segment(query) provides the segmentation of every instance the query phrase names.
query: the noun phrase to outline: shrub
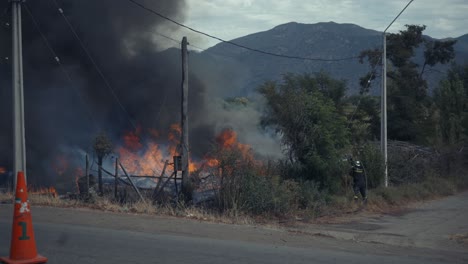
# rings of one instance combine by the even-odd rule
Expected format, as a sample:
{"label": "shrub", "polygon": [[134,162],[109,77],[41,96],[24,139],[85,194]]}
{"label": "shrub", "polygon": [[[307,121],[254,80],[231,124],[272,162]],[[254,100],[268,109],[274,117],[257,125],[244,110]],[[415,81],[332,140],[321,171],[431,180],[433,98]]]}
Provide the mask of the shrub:
{"label": "shrub", "polygon": [[370,189],[375,188],[381,185],[383,181],[384,173],[384,169],[385,169],[383,157],[379,149],[375,145],[369,144],[365,144],[361,152],[361,160],[363,163],[367,179],[367,187]]}

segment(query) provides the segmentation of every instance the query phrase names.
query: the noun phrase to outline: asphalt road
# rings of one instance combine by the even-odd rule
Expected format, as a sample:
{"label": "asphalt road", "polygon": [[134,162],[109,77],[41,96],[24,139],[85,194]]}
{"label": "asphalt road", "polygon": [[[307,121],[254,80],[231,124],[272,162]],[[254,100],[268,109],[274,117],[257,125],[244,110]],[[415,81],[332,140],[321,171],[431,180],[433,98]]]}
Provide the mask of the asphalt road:
{"label": "asphalt road", "polygon": [[[107,213],[87,210],[34,207],[32,209],[36,239],[39,253],[49,258],[49,263],[223,263],[393,263],[468,263],[468,248],[464,251],[464,246],[453,248],[436,248],[437,243],[405,244],[385,243],[381,241],[360,241],[354,238],[347,239],[346,234],[357,232],[361,238],[381,231],[363,230],[362,225],[372,221],[381,221],[373,225],[383,224],[383,233],[390,236],[392,231],[387,217],[398,217],[396,224],[400,225],[402,232],[409,232],[415,220],[426,219],[418,228],[425,224],[427,228],[435,224],[430,219],[440,215],[435,212],[444,203],[455,204],[451,211],[458,215],[465,215],[468,193],[419,206],[421,209],[410,212],[404,216],[386,216],[355,220],[351,222],[332,225],[288,228],[245,226],[208,223],[189,219]],[[0,251],[0,255],[8,255],[12,210],[11,205],[0,205]],[[336,233],[332,237],[324,236],[322,232],[329,229]],[[457,224],[457,230],[464,230],[468,222]],[[419,236],[415,240],[435,237],[430,235],[426,237],[415,231]],[[410,213],[417,213],[419,218],[411,217]],[[439,219],[438,225],[443,226],[443,219]],[[454,226],[453,222],[447,221],[447,225]],[[424,212],[428,213],[428,218],[424,217]],[[446,239],[436,235],[437,239]],[[451,228],[447,227],[443,233]]]}

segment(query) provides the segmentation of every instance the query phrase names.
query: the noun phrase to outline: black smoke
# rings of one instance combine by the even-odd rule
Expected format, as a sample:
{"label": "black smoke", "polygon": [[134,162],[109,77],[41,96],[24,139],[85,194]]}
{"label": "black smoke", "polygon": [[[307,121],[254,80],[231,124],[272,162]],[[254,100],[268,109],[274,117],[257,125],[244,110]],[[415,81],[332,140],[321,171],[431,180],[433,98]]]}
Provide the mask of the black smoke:
{"label": "black smoke", "polygon": [[[180,101],[181,67],[179,48],[164,50],[166,41],[154,33],[161,30],[165,32],[179,32],[179,28],[167,21],[152,15],[125,0],[67,0],[57,1],[114,90],[126,111],[121,108],[58,11],[53,0],[26,2],[27,7],[34,15],[46,38],[59,57],[64,68],[71,78],[58,66],[27,11],[23,8],[23,41],[26,135],[27,146],[28,180],[34,184],[52,185],[56,179],[51,169],[54,157],[65,149],[91,150],[92,140],[101,129],[109,134],[114,140],[118,140],[124,131],[133,130],[131,122],[137,126],[167,130],[170,124],[180,122]],[[10,14],[1,19],[0,36],[0,166],[12,167],[11,96],[11,28],[5,24],[10,22]],[[204,152],[213,134],[212,128],[203,121],[206,117],[202,113],[206,91],[196,76],[190,76],[189,113],[191,128],[192,154],[196,155]],[[184,0],[139,0],[144,4],[180,21],[184,20],[186,4]],[[8,6],[8,0],[0,3],[0,12]]]}

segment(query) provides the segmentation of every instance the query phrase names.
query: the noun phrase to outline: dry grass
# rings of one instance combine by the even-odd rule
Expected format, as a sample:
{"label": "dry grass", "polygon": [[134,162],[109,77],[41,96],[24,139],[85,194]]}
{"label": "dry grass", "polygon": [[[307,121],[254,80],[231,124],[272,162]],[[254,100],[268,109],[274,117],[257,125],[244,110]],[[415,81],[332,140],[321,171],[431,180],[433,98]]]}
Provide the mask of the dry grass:
{"label": "dry grass", "polygon": [[[261,215],[250,215],[243,211],[235,208],[221,212],[217,210],[193,206],[180,203],[173,205],[154,205],[150,201],[146,202],[140,201],[121,204],[107,196],[97,197],[91,202],[87,202],[77,199],[64,199],[49,193],[29,193],[29,199],[33,205],[69,208],[88,208],[103,211],[123,213],[154,215],[180,217],[205,221],[232,224],[245,224],[249,225],[257,223],[268,224],[281,222],[288,223],[292,221],[315,222],[320,223],[322,218],[326,219],[354,214],[362,209],[361,203],[357,203],[353,201],[351,194],[332,196],[321,206],[316,208],[292,210],[289,214],[280,216],[271,214]],[[403,209],[410,203],[432,199],[453,194],[458,191],[454,182],[449,180],[437,178],[430,178],[422,183],[403,185],[395,187],[371,189],[368,195],[369,199],[364,211],[376,213],[388,213]],[[6,193],[0,193],[0,203],[12,203],[14,196],[10,191]],[[453,238],[464,243],[468,240],[466,237],[457,236]]]}
{"label": "dry grass", "polygon": [[[224,213],[219,213],[203,208],[192,206],[187,206],[181,203],[176,206],[166,205],[154,205],[150,202],[145,202],[141,201],[129,203],[121,204],[108,197],[97,197],[94,202],[87,203],[77,199],[63,199],[50,194],[39,194],[31,193],[28,197],[32,205],[68,208],[85,208],[109,212],[154,215],[180,217],[205,221],[232,224],[253,224],[255,221],[251,217],[232,210]],[[0,193],[0,203],[13,203],[14,196],[12,192]]]}
{"label": "dry grass", "polygon": [[33,205],[49,206],[56,207],[74,207],[78,205],[79,201],[77,201],[61,199],[58,197],[54,197],[53,195],[45,194],[30,194],[28,198]]}
{"label": "dry grass", "polygon": [[14,196],[12,192],[0,192],[0,202],[4,203],[13,202]]}

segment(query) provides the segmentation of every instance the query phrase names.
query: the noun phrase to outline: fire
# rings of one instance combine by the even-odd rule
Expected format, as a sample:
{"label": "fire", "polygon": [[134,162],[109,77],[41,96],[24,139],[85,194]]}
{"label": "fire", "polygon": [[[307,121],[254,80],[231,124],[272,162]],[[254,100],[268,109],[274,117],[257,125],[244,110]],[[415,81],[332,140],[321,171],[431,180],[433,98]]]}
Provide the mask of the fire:
{"label": "fire", "polygon": [[7,171],[5,167],[0,167],[0,174],[5,174]]}
{"label": "fire", "polygon": [[[139,127],[133,131],[127,131],[121,138],[121,144],[116,147],[115,151],[119,158],[119,161],[123,166],[128,174],[135,176],[159,176],[163,169],[163,165],[166,160],[172,162],[174,156],[179,155],[180,147],[181,129],[179,125],[173,123],[168,130],[166,143],[160,144],[159,138],[162,133],[154,129],[143,129]],[[217,153],[212,155],[208,155],[200,161],[196,162],[189,160],[189,172],[193,172],[207,168],[220,168],[223,153],[233,151],[240,154],[241,159],[250,161],[254,159],[249,145],[239,143],[236,132],[231,129],[225,129],[214,138],[217,145]],[[56,157],[53,164],[53,168],[58,175],[63,175],[67,174],[75,176],[76,181],[84,175],[83,168],[69,160],[65,154],[61,154]],[[165,170],[170,174],[171,166]]]}
{"label": "fire", "polygon": [[189,172],[195,172],[198,168],[198,167],[194,162],[190,161],[189,162]]}
{"label": "fire", "polygon": [[251,146],[246,144],[239,143],[237,139],[237,135],[236,132],[231,129],[225,129],[219,133],[216,138],[216,141],[221,150],[225,149],[230,150],[237,150],[241,153],[243,158],[246,159],[250,160],[254,160],[251,150],[252,150]]}
{"label": "fire", "polygon": [[57,174],[61,176],[67,171],[69,167],[69,163],[65,156],[64,155],[61,155],[57,156],[53,165],[52,166],[54,170]]}
{"label": "fire", "polygon": [[215,167],[219,166],[220,162],[216,159],[209,159],[204,163],[208,166],[211,167]]}
{"label": "fire", "polygon": [[55,198],[58,197],[58,193],[55,188],[56,187],[50,186],[52,187],[44,188],[43,188],[36,190],[31,191],[31,194],[40,195],[49,195]]}
{"label": "fire", "polygon": [[132,151],[137,151],[142,148],[142,145],[140,141],[141,128],[137,126],[136,131],[130,131],[123,136],[124,143],[125,147]]}
{"label": "fire", "polygon": [[158,145],[154,142],[150,142],[147,146],[133,151],[124,147],[120,147],[116,150],[119,154],[122,164],[128,172],[134,175],[155,175],[156,169],[160,167],[162,162],[164,158],[160,149]]}
{"label": "fire", "polygon": [[[148,129],[148,134],[154,137],[148,137],[148,135],[143,135],[140,126],[137,130],[126,132],[123,137],[123,144],[117,148],[121,163],[125,167],[126,171],[132,175],[137,175],[146,176],[153,175],[158,176],[161,172],[165,160],[172,161],[172,157],[180,154],[180,148],[181,128],[179,124],[174,124],[169,127],[168,133],[167,144],[159,144],[154,140],[162,134],[154,129]],[[232,150],[240,152],[243,159],[253,160],[250,146],[238,142],[236,132],[230,129],[225,129],[218,134],[215,139],[218,146],[219,150]],[[204,167],[210,167],[212,168],[220,166],[220,161],[212,157],[206,157],[198,162],[189,161],[189,172],[193,172]]]}
{"label": "fire", "polygon": [[231,148],[236,144],[237,140],[237,136],[235,132],[233,130],[229,129],[224,129],[220,134],[216,136],[216,142],[223,148]]}
{"label": "fire", "polygon": [[168,150],[170,155],[170,156],[174,156],[179,155],[179,153],[178,148],[180,144],[180,140],[182,133],[181,128],[179,124],[172,124],[170,127],[170,129],[168,137],[169,142],[171,143]]}
{"label": "fire", "polygon": [[[252,149],[249,145],[240,143],[238,141],[236,132],[231,129],[225,129],[216,136],[215,140],[218,147],[216,156],[223,155],[222,153],[226,151],[234,151],[239,152],[243,160],[255,161],[252,153]],[[214,157],[206,156],[202,162],[202,166],[213,168],[219,167],[221,165],[221,161],[216,158],[220,157]]]}
{"label": "fire", "polygon": [[162,170],[162,165],[165,160],[172,160],[172,156],[179,155],[177,150],[180,140],[181,129],[179,125],[174,124],[170,126],[168,136],[169,145],[161,145],[155,142],[155,139],[159,137],[160,133],[154,129],[149,129],[148,134],[152,137],[143,137],[141,127],[134,131],[127,132],[123,137],[123,145],[117,148],[117,153],[118,153],[122,164],[128,172],[133,175],[149,176],[150,175],[159,175]]}

